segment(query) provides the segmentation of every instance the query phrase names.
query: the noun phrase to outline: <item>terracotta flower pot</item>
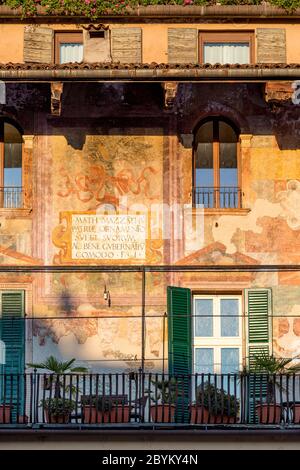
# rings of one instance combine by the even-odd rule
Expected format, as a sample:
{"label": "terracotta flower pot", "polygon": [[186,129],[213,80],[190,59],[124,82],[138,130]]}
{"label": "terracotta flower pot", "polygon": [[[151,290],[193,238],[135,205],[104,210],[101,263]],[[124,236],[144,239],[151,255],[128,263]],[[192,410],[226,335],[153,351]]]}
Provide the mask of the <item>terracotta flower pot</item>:
{"label": "terracotta flower pot", "polygon": [[300,404],[292,404],[290,407],[290,408],[292,412],[292,423],[295,424],[300,424]]}
{"label": "terracotta flower pot", "polygon": [[279,424],[281,420],[281,406],[270,403],[271,404],[262,404],[256,405],[256,414],[260,423],[265,424]]}
{"label": "terracotta flower pot", "polygon": [[46,422],[50,424],[68,424],[70,421],[70,411],[67,411],[61,414],[57,414],[49,413],[49,409],[45,409],[45,414]]}
{"label": "terracotta flower pot", "polygon": [[0,405],[0,424],[7,424],[11,423],[11,412],[12,406],[10,405],[4,404],[6,405]]}
{"label": "terracotta flower pot", "polygon": [[163,423],[167,423],[174,422],[175,412],[175,405],[163,404],[165,405],[154,405],[150,407],[151,411],[151,418],[153,422]]}
{"label": "terracotta flower pot", "polygon": [[190,408],[190,423],[193,424],[233,424],[237,422],[237,418],[234,416],[227,416],[226,414],[220,415],[215,415],[209,412],[205,407],[197,405],[192,405]]}
{"label": "terracotta flower pot", "polygon": [[97,410],[97,407],[85,405],[82,407],[83,411],[83,423],[87,424],[118,423],[128,423],[130,416],[130,406],[128,405],[113,407],[107,411]]}

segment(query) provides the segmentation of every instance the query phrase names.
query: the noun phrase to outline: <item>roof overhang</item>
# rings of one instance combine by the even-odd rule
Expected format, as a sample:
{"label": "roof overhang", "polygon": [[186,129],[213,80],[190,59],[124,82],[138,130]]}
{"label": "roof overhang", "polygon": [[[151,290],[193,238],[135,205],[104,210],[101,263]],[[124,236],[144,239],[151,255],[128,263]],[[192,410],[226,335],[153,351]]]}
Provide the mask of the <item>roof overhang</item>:
{"label": "roof overhang", "polygon": [[300,80],[300,64],[267,64],[245,65],[171,64],[114,64],[110,63],[78,64],[65,64],[61,65],[45,64],[26,64],[0,64],[0,80],[7,82],[51,82],[55,81],[66,82],[78,81],[89,82],[131,82],[164,82],[168,81],[185,82],[257,82],[264,83],[268,81],[291,81]]}
{"label": "roof overhang", "polygon": [[[266,2],[256,5],[209,5],[205,6],[195,5],[171,5],[173,4],[140,6],[125,9],[126,13],[111,11],[107,10],[107,12],[95,20],[97,21],[102,20],[123,21],[127,22],[129,18],[141,22],[148,19],[156,19],[165,20],[187,18],[196,20],[208,18],[237,19],[262,19],[275,20],[280,18],[284,18],[289,21],[293,21],[300,18],[300,8],[289,10],[272,5]],[[2,18],[8,20],[22,21],[26,23],[35,22],[50,22],[54,20],[66,23],[87,22],[91,21],[89,18],[82,16],[49,13],[45,7],[38,5],[36,13],[32,16],[22,16],[22,8],[13,9],[5,5],[0,5],[0,23]]]}

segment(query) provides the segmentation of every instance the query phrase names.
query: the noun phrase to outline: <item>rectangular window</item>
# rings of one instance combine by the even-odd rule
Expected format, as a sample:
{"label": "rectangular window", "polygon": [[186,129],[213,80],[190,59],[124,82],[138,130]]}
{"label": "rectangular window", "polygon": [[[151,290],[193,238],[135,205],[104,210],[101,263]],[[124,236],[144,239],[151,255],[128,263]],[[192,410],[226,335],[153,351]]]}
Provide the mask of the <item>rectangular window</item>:
{"label": "rectangular window", "polygon": [[193,299],[194,325],[194,372],[207,374],[210,373],[220,373],[225,374],[232,373],[236,373],[240,370],[242,363],[242,328],[241,305],[241,297],[237,295],[196,295]]}
{"label": "rectangular window", "polygon": [[15,126],[8,122],[2,120],[0,123],[0,208],[11,209],[22,208],[23,204],[22,171],[22,145],[23,141],[21,133]]}
{"label": "rectangular window", "polygon": [[199,39],[199,47],[200,63],[207,63],[214,64],[218,63],[223,64],[248,64],[254,62],[253,39],[253,32],[219,32],[221,31],[215,32],[212,31],[208,32],[201,32]]}
{"label": "rectangular window", "polygon": [[195,206],[204,206],[204,208],[231,209],[241,208],[240,168],[239,155],[239,138],[237,129],[228,122],[226,122],[220,118],[212,118],[202,123],[195,134],[194,146],[193,201]]}
{"label": "rectangular window", "polygon": [[74,32],[61,32],[55,34],[55,63],[64,64],[62,63],[83,62],[83,37],[82,33]]}

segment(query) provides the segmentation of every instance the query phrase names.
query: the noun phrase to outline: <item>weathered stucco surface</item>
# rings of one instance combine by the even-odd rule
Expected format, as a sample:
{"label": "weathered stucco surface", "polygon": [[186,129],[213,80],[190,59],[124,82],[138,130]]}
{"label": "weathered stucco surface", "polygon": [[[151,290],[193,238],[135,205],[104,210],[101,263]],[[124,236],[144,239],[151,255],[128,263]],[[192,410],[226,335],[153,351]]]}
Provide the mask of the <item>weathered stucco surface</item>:
{"label": "weathered stucco surface", "polygon": [[[62,102],[63,115],[59,118],[49,117],[49,101],[40,99],[36,108],[28,108],[28,89],[21,90],[20,107],[9,111],[23,124],[24,134],[34,136],[30,163],[25,171],[32,176],[32,195],[31,206],[26,213],[9,214],[1,210],[0,245],[0,261],[5,264],[82,264],[65,256],[69,229],[62,214],[97,212],[102,204],[111,204],[122,214],[125,199],[140,212],[142,204],[148,210],[152,204],[191,204],[193,150],[182,145],[181,134],[190,134],[199,120],[211,114],[224,116],[233,121],[241,130],[240,146],[243,200],[243,211],[234,213],[211,212],[204,215],[201,242],[194,251],[190,249],[188,233],[181,241],[174,237],[164,241],[162,230],[157,230],[158,238],[148,241],[146,264],[279,264],[300,263],[300,147],[295,149],[295,120],[299,122],[299,108],[291,104],[280,118],[290,137],[277,132],[278,118],[266,103],[260,85],[190,84],[180,86],[177,104],[173,113],[163,110],[161,87],[155,84],[117,85],[112,86],[79,84],[74,87],[68,86]],[[28,338],[33,338],[31,355],[35,361],[53,353],[62,357],[75,357],[96,369],[118,370],[139,367],[141,354],[141,273],[112,273],[100,274],[75,273],[71,274],[35,274],[18,284],[10,275],[2,276],[2,286],[23,286],[27,293],[27,310],[32,311],[35,318],[28,331]],[[168,333],[163,329],[167,285],[182,285],[196,290],[239,291],[249,287],[273,287],[273,311],[274,349],[284,355],[296,354],[300,345],[300,277],[298,273],[235,273],[146,274],[146,355],[148,369],[161,367]],[[110,290],[111,307],[103,299],[104,285]],[[35,93],[47,96],[43,85],[36,85]],[[16,90],[13,84],[8,90],[8,96],[14,96]]]}

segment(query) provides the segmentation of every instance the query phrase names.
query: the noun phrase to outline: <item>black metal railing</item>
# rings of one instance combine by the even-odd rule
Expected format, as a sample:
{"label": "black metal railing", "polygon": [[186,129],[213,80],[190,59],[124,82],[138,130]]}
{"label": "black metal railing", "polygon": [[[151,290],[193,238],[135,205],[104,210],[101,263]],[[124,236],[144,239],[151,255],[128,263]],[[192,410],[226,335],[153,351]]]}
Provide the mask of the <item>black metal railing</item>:
{"label": "black metal railing", "polygon": [[23,188],[21,187],[0,187],[0,208],[9,208],[7,209],[22,208],[23,206]]}
{"label": "black metal railing", "polygon": [[198,206],[202,206],[205,208],[219,208],[223,209],[228,208],[242,208],[242,202],[241,200],[242,196],[241,189],[237,187],[193,187],[193,205],[197,207]]}
{"label": "black metal railing", "polygon": [[162,425],[192,427],[198,426],[215,427],[263,427],[269,425],[280,427],[300,425],[300,374],[269,375],[265,374],[205,374],[169,376],[165,374],[144,374],[140,371],[124,374],[52,374],[46,373],[6,374],[0,375],[0,427],[33,426],[74,426],[80,428],[84,427],[121,425],[122,427]]}

